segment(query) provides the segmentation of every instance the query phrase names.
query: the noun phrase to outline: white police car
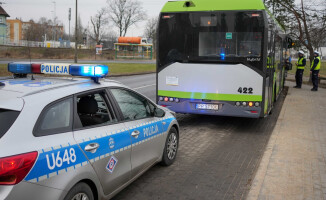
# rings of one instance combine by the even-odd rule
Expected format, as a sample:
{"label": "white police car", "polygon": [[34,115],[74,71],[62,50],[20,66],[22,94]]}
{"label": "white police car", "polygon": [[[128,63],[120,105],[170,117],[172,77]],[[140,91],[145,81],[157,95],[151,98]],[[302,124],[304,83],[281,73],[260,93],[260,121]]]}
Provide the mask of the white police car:
{"label": "white police car", "polygon": [[[140,94],[114,81],[98,79],[108,74],[108,67],[100,65],[88,65],[9,63],[8,70],[14,74],[14,78],[0,79],[0,199],[24,199],[39,200],[74,199],[109,199],[156,163],[160,162],[165,165],[169,165],[173,163],[176,157],[178,146],[178,124],[172,112],[155,104]],[[92,80],[70,77],[57,78],[26,75],[26,74],[60,74],[91,77]]]}

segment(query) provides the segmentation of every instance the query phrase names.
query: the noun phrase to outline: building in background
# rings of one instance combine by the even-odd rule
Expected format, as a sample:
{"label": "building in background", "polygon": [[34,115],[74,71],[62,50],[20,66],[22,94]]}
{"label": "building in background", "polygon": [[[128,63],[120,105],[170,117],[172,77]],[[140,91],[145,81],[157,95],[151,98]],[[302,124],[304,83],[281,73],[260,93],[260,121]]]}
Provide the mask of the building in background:
{"label": "building in background", "polygon": [[13,43],[18,43],[21,39],[22,41],[22,21],[18,19],[8,19],[7,22],[7,32],[8,40]]}
{"label": "building in background", "polygon": [[[28,42],[33,42],[39,44],[36,46],[40,46],[40,42],[49,43],[47,42],[51,41],[54,43],[56,41],[61,41],[63,37],[64,33],[64,27],[61,25],[51,25],[47,23],[42,24],[36,23],[32,20],[25,22],[20,19],[8,19],[7,22],[7,44],[12,45],[23,45],[23,46]],[[54,46],[56,45],[52,45],[50,46]]]}
{"label": "building in background", "polygon": [[9,17],[10,17],[4,9],[0,6],[0,45],[1,45],[5,44],[7,36],[7,27],[6,18]]}

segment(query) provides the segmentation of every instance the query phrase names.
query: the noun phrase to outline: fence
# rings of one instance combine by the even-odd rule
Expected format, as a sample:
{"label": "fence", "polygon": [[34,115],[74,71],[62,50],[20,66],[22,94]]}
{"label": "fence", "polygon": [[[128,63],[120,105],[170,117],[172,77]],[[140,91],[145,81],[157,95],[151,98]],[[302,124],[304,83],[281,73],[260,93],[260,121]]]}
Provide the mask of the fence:
{"label": "fence", "polygon": [[12,46],[31,47],[37,47],[56,48],[74,48],[75,46],[75,42],[65,41],[48,41],[42,42],[34,41],[20,40],[16,41],[8,39],[4,39],[4,40],[2,43],[2,45]]}

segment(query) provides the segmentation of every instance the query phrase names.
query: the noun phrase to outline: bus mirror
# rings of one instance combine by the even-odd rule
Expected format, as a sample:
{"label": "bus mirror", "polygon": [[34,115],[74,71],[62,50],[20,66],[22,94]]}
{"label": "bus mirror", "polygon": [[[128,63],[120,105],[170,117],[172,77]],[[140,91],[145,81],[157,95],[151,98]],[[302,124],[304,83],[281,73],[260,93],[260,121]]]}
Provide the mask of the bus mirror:
{"label": "bus mirror", "polygon": [[288,49],[289,48],[293,48],[295,44],[291,38],[287,38]]}

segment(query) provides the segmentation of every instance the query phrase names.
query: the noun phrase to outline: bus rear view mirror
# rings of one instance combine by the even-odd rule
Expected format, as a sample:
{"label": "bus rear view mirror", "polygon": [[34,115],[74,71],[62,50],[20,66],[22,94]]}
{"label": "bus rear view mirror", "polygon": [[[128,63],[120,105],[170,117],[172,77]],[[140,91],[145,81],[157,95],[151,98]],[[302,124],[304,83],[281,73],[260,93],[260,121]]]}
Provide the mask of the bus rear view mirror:
{"label": "bus rear view mirror", "polygon": [[287,40],[287,48],[293,48],[294,44],[295,44],[292,39],[288,37]]}

